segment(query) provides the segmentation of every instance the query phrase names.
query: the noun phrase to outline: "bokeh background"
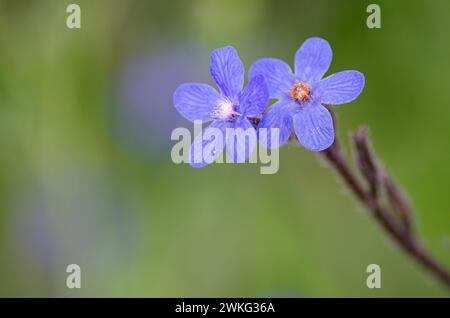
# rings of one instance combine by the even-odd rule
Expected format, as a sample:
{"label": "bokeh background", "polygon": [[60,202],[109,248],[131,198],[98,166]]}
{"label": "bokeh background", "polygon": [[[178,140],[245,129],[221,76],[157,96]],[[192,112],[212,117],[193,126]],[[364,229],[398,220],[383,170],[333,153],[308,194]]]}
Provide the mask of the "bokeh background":
{"label": "bokeh background", "polygon": [[[180,0],[162,1],[82,0],[74,1],[48,0],[1,0],[0,13],[0,296],[106,296],[142,297],[211,296],[373,297],[448,296],[448,292],[385,238],[382,232],[317,156],[295,145],[284,147],[280,153],[280,171],[274,175],[260,175],[258,165],[212,165],[202,169],[172,163],[170,132],[177,126],[193,127],[173,109],[172,93],[183,82],[212,82],[209,75],[209,52],[226,44],[235,46],[247,68],[257,57],[274,56],[293,63],[294,53],[305,39],[314,35],[326,38],[333,47],[334,59],[329,73],[352,68],[364,72],[367,82],[363,94],[354,102],[338,108],[339,134],[345,141],[350,131],[365,123],[370,126],[373,143],[388,169],[406,189],[415,206],[419,230],[431,252],[450,267],[450,124],[450,18],[450,2],[443,0],[390,1],[260,0]],[[66,26],[66,6],[73,1],[81,6],[82,29],[70,31]],[[382,8],[382,28],[371,30],[366,27],[366,6],[374,1]],[[372,290],[366,288],[366,265],[378,263],[382,270],[382,289]],[[82,289],[66,289],[66,265],[78,263],[82,270]]]}

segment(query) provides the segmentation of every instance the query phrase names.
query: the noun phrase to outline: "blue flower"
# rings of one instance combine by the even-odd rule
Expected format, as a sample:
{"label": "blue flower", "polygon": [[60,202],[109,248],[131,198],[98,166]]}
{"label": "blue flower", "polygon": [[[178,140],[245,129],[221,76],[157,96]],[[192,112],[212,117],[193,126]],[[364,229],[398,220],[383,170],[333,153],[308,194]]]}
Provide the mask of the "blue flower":
{"label": "blue flower", "polygon": [[[214,50],[211,56],[210,67],[211,75],[220,90],[220,94],[212,87],[206,84],[194,83],[181,84],[175,92],[173,99],[175,107],[185,118],[191,121],[212,121],[212,123],[195,138],[190,149],[190,164],[194,167],[202,167],[214,161],[223,151],[224,145],[227,144],[227,152],[235,162],[241,162],[246,160],[254,150],[256,142],[246,138],[246,131],[250,129],[257,135],[248,118],[259,116],[263,112],[269,101],[269,93],[263,76],[254,76],[243,91],[244,77],[244,66],[235,49],[229,46]],[[221,132],[222,138],[218,138],[212,130]],[[233,129],[233,134],[226,135],[226,130]],[[206,156],[204,152],[205,148],[209,151]]]}
{"label": "blue flower", "polygon": [[327,72],[332,60],[332,49],[326,40],[319,38],[308,38],[295,54],[295,74],[292,74],[290,66],[281,60],[273,58],[264,58],[255,62],[249,70],[249,79],[263,75],[267,84],[270,97],[279,100],[270,107],[263,116],[258,128],[279,128],[279,143],[271,144],[269,135],[266,147],[273,148],[283,145],[288,139],[294,129],[300,143],[306,148],[313,151],[322,151],[332,145],[335,136],[331,114],[323,105],[338,105],[350,102],[357,98],[363,89],[365,82],[364,75],[357,71],[344,71],[334,74],[322,79],[323,75]]}

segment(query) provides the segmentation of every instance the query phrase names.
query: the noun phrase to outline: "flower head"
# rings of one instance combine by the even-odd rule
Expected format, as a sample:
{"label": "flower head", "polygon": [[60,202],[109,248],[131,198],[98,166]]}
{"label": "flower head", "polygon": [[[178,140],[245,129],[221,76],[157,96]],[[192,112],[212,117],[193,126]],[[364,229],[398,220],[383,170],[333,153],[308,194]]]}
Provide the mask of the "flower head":
{"label": "flower head", "polygon": [[[220,93],[210,86],[206,84],[193,83],[183,84],[175,91],[173,100],[176,109],[186,118],[191,121],[212,121],[212,123],[197,136],[191,146],[190,153],[190,164],[195,167],[201,167],[210,163],[219,157],[226,143],[227,151],[235,162],[245,161],[253,151],[255,144],[246,138],[246,131],[250,129],[255,131],[248,118],[259,116],[264,110],[269,100],[269,94],[263,75],[254,76],[243,91],[244,77],[244,66],[235,49],[229,46],[214,50],[211,56],[210,72],[215,82],[220,89]],[[213,138],[203,137],[213,135],[212,129],[220,130],[223,138]],[[227,128],[232,128],[234,134],[225,138]],[[203,149],[208,149],[209,154],[205,156]]]}
{"label": "flower head", "polygon": [[331,146],[335,138],[332,118],[329,112],[323,105],[338,105],[350,102],[357,98],[363,89],[365,81],[364,75],[357,71],[344,71],[334,74],[322,79],[323,75],[327,72],[332,60],[332,52],[330,46],[326,40],[319,38],[308,38],[295,54],[295,73],[293,74],[289,65],[281,60],[273,58],[264,58],[255,62],[249,70],[250,79],[257,76],[264,76],[268,87],[270,97],[279,100],[270,107],[263,116],[258,128],[280,128],[279,144],[271,144],[269,136],[266,146],[270,148],[280,146],[286,142],[294,129],[300,143],[306,148],[313,151],[322,151]]}

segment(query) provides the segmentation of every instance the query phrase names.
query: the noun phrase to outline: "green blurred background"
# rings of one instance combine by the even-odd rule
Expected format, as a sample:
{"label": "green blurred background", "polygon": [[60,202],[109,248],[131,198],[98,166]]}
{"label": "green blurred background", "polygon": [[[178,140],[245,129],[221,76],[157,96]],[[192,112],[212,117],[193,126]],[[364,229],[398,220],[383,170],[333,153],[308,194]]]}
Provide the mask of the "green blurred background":
{"label": "green blurred background", "polygon": [[[387,1],[303,1],[238,0],[234,1],[193,0],[150,1],[94,0],[65,1],[57,0],[2,0],[0,10],[0,296],[122,296],[129,297],[198,296],[283,296],[304,297],[331,296],[398,297],[415,296],[449,296],[447,291],[391,243],[317,156],[294,145],[281,149],[279,173],[261,176],[258,165],[212,165],[202,169],[172,164],[170,132],[177,126],[193,127],[173,109],[172,92],[183,82],[209,82],[209,53],[214,49],[228,44],[236,47],[247,68],[255,59],[267,56],[282,58],[292,65],[294,53],[306,38],[317,35],[329,40],[335,55],[329,73],[355,68],[366,75],[366,87],[359,99],[338,109],[340,137],[347,140],[348,132],[367,122],[370,127],[373,143],[386,166],[406,189],[416,208],[418,228],[431,252],[450,267],[450,142],[450,38],[450,2],[445,0]],[[66,7],[71,2],[81,5],[82,29],[70,31],[66,26]],[[66,289],[66,265],[74,263],[82,266],[82,289]],[[366,265],[378,263],[382,270],[382,289],[366,288]],[[382,29],[366,28],[366,6],[374,2],[381,6]]]}

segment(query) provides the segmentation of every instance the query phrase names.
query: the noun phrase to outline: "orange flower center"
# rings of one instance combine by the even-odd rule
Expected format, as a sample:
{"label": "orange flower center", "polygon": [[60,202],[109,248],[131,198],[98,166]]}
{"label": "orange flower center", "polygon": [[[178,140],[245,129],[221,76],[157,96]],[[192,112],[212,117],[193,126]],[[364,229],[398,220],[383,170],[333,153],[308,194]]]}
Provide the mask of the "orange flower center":
{"label": "orange flower center", "polygon": [[311,97],[311,91],[306,81],[302,81],[304,82],[296,82],[292,88],[290,92],[292,98],[297,101],[302,102],[309,100]]}

